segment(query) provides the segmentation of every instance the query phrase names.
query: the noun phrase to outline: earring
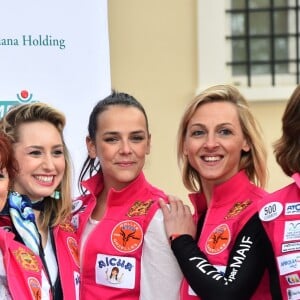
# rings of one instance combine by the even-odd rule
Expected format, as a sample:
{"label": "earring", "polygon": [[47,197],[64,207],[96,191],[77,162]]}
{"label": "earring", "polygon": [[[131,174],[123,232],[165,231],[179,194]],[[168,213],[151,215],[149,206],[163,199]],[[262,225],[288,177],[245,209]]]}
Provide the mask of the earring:
{"label": "earring", "polygon": [[60,198],[60,191],[56,190],[56,192],[55,190],[51,196],[53,198],[56,200],[59,200]]}

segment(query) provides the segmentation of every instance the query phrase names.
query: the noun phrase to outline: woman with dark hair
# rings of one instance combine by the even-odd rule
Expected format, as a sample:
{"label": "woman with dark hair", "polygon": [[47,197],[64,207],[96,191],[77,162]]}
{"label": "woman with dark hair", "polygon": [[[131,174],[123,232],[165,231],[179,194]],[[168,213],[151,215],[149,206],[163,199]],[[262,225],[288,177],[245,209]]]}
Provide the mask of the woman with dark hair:
{"label": "woman with dark hair", "polygon": [[[142,105],[133,97],[125,93],[113,93],[97,103],[90,116],[86,141],[88,152],[88,157],[81,173],[80,183],[83,189],[82,196],[73,204],[78,210],[73,219],[78,225],[78,232],[80,237],[81,261],[81,300],[95,299],[100,296],[102,300],[120,299],[133,300],[147,300],[160,299],[177,300],[179,296],[179,289],[182,276],[165,234],[162,215],[158,202],[160,198],[167,199],[165,193],[148,182],[143,173],[146,156],[150,151],[150,144],[151,136],[149,132],[148,119]],[[122,277],[121,281],[113,281],[106,276],[113,271],[117,266]]]}

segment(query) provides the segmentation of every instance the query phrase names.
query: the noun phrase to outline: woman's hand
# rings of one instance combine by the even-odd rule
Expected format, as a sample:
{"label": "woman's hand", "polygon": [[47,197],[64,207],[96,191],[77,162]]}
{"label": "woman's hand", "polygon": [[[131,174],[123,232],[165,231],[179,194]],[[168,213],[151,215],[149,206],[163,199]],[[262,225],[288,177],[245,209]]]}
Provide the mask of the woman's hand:
{"label": "woman's hand", "polygon": [[196,225],[193,218],[191,211],[188,205],[185,205],[182,200],[178,199],[173,196],[168,196],[169,205],[162,199],[159,200],[160,207],[161,207],[164,218],[165,229],[168,236],[169,237],[186,234],[190,235],[195,239],[196,231]]}

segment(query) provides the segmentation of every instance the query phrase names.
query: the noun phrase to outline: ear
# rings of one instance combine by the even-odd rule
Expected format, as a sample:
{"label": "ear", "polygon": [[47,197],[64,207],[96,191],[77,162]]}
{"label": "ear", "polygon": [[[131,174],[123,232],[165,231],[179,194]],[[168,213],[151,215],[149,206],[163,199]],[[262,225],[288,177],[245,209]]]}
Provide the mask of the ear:
{"label": "ear", "polygon": [[96,148],[95,144],[89,136],[87,136],[86,139],[86,145],[88,152],[88,156],[89,154],[90,158],[96,158],[97,154],[96,152]]}
{"label": "ear", "polygon": [[187,147],[186,148],[186,143],[184,140],[183,145],[183,154],[186,155],[188,154]]}
{"label": "ear", "polygon": [[148,135],[147,148],[146,153],[147,155],[150,154],[151,142],[151,134]]}
{"label": "ear", "polygon": [[248,142],[245,138],[244,140],[243,144],[242,149],[244,152],[249,152],[250,151],[250,147]]}

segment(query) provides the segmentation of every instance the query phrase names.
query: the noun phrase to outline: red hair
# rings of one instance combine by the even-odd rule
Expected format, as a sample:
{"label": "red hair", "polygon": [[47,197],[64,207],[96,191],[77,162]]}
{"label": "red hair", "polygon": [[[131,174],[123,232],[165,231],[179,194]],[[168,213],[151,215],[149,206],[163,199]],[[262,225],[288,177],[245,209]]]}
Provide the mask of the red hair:
{"label": "red hair", "polygon": [[14,178],[18,170],[18,167],[17,162],[14,156],[14,154],[13,147],[11,142],[6,135],[2,132],[0,132],[0,168],[1,170],[5,168],[6,168],[10,180]]}

